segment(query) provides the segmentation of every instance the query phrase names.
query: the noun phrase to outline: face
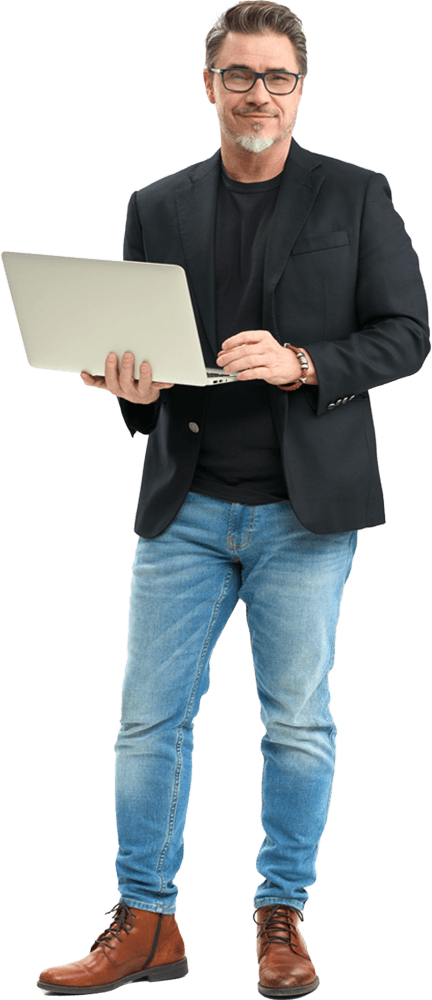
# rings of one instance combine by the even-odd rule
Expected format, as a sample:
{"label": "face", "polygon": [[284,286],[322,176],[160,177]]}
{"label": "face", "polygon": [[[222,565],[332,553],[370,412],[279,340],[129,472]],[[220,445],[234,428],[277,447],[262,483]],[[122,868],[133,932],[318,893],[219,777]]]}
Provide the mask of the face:
{"label": "face", "polygon": [[[215,104],[221,128],[222,140],[253,152],[260,152],[277,143],[289,141],[295,122],[299,103],[302,95],[302,81],[298,82],[294,91],[288,95],[272,95],[265,89],[263,79],[258,79],[252,89],[245,93],[230,92],[224,88],[220,74],[211,74],[205,69],[204,78],[207,95],[211,103]],[[218,68],[243,67],[259,72],[264,72],[278,69],[298,73],[299,69],[294,47],[287,37],[273,32],[251,35],[229,32],[225,39],[214,64]]]}

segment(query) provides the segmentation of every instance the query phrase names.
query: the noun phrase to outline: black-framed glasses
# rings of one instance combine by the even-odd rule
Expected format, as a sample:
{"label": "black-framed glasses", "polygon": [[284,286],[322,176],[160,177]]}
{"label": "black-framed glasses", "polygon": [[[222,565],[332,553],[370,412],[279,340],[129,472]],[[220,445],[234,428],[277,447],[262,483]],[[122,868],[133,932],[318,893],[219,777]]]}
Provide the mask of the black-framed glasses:
{"label": "black-framed glasses", "polygon": [[281,72],[273,71],[260,73],[240,68],[218,69],[220,68],[210,67],[210,71],[221,75],[223,84],[226,89],[233,92],[246,92],[252,89],[255,84],[257,79],[262,79],[266,89],[270,94],[287,95],[293,92],[302,75],[288,72]]}

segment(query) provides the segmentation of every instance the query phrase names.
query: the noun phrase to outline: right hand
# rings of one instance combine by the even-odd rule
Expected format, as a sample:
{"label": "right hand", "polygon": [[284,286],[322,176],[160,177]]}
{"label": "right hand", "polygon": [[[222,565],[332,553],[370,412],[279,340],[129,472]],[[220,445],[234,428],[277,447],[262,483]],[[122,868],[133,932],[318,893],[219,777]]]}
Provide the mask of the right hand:
{"label": "right hand", "polygon": [[134,403],[148,404],[156,401],[160,394],[160,389],[173,387],[174,383],[153,382],[151,368],[148,362],[143,362],[140,366],[139,380],[134,379],[135,363],[134,355],[130,352],[126,352],[122,358],[119,373],[118,368],[118,356],[112,352],[107,357],[105,365],[105,376],[93,376],[83,370],[80,375],[86,385],[107,389],[115,395]]}

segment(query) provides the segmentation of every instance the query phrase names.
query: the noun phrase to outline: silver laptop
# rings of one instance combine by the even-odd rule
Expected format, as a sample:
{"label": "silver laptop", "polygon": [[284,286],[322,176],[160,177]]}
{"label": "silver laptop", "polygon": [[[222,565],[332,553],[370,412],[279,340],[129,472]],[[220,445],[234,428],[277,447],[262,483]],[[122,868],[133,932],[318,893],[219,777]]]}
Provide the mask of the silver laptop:
{"label": "silver laptop", "polygon": [[139,379],[139,366],[144,359],[151,364],[153,381],[198,385],[214,385],[236,380],[236,373],[225,374],[221,368],[206,368],[185,273],[180,265],[124,261],[97,260],[3,251],[2,257],[28,361],[34,367],[75,372],[86,371],[93,375],[104,374],[106,358],[110,351],[116,352],[120,360],[125,351],[130,350],[135,356],[135,378]]}

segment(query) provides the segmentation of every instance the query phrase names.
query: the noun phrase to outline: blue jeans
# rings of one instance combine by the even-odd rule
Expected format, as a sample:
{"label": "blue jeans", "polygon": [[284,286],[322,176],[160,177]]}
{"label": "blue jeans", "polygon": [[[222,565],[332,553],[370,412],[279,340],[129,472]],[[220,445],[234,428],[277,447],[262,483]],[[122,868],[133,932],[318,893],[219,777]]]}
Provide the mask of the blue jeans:
{"label": "blue jeans", "polygon": [[289,904],[302,912],[308,897],[305,887],[316,880],[315,860],[328,812],[334,769],[336,728],[329,710],[328,674],[334,662],[335,636],[343,587],[349,575],[357,542],[357,531],[323,535],[314,534],[301,525],[287,501],[255,506],[227,502],[189,492],[178,514],[164,533],[150,540],[139,536],[133,568],[128,641],[128,656],[123,686],[121,726],[116,743],[116,809],[119,846],[116,864],[121,901],[133,907],[174,914],[178,889],[173,881],[183,859],[183,836],[191,783],[194,717],[209,686],[209,658],[240,597],[245,604],[262,719],[267,733],[263,736],[262,823],[266,835],[257,857],[257,870],[264,878],[254,897],[254,908],[270,904]]}

